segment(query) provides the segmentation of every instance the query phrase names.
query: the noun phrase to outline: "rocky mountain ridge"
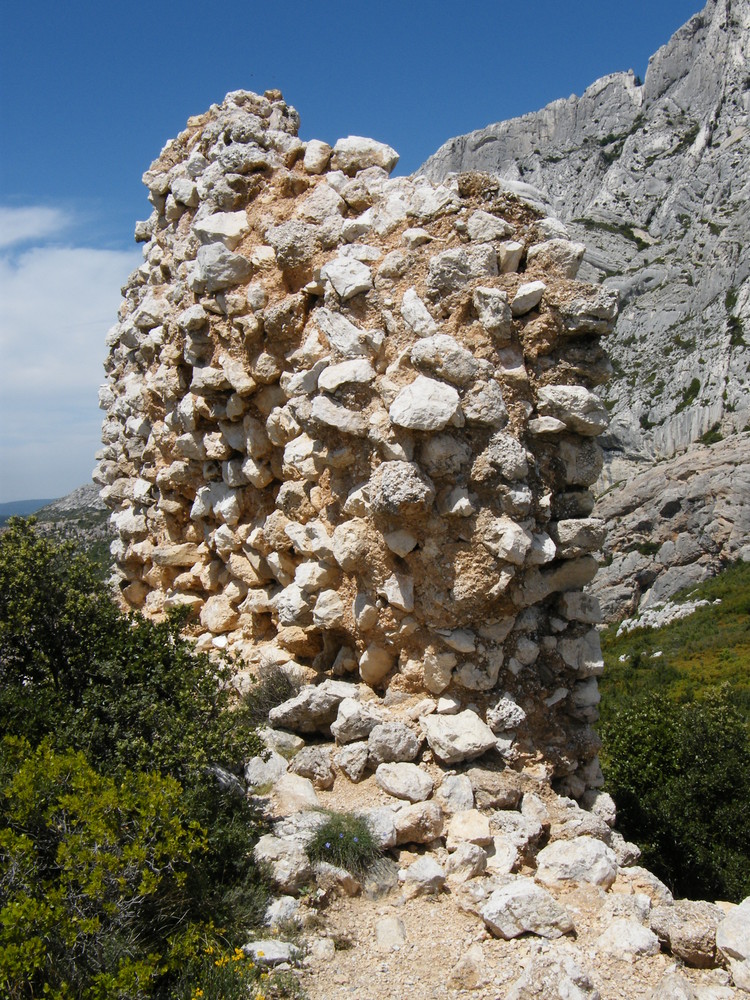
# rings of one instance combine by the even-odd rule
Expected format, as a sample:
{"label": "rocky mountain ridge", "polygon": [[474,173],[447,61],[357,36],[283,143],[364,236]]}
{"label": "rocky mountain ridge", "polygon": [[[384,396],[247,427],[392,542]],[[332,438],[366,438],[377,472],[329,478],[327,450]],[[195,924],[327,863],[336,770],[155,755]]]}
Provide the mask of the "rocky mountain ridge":
{"label": "rocky mountain ridge", "polygon": [[651,58],[643,84],[630,73],[616,73],[594,82],[581,96],[558,100],[537,112],[450,140],[425,163],[419,173],[438,180],[457,170],[485,170],[502,178],[509,187],[552,207],[572,236],[588,246],[581,276],[620,291],[620,318],[608,346],[615,373],[604,393],[613,418],[606,441],[608,483],[624,478],[631,463],[669,458],[696,442],[743,430],[750,419],[748,387],[750,299],[750,259],[744,250],[750,231],[750,132],[747,119],[750,102],[750,6],[743,0],[711,0]]}

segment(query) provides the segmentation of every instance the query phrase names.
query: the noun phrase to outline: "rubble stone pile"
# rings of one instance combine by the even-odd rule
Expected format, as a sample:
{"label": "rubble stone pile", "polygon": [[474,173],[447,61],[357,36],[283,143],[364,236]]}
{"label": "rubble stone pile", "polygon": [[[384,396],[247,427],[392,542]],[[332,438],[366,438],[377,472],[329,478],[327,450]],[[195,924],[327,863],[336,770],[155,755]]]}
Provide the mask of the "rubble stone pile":
{"label": "rubble stone pile", "polygon": [[600,659],[597,604],[581,592],[595,574],[604,523],[590,516],[602,457],[595,437],[607,426],[607,412],[593,390],[611,371],[599,341],[614,325],[617,293],[574,280],[585,248],[569,241],[563,227],[476,173],[439,182],[388,175],[399,158],[389,146],[354,136],[329,144],[298,139],[298,116],[274,90],[262,97],[240,90],[189,123],[143,176],[155,211],[135,229],[145,259],[126,284],[118,322],[109,332],[102,449],[96,474],[118,535],[114,550],[124,600],[151,615],[185,603],[199,616],[203,643],[242,653],[253,669],[272,663],[313,684],[334,676],[362,681],[387,699],[426,694],[437,711],[422,723],[431,749],[448,762],[464,752],[444,749],[441,734],[462,719],[484,750],[496,744],[508,760],[544,758],[575,796],[600,781],[594,732]]}

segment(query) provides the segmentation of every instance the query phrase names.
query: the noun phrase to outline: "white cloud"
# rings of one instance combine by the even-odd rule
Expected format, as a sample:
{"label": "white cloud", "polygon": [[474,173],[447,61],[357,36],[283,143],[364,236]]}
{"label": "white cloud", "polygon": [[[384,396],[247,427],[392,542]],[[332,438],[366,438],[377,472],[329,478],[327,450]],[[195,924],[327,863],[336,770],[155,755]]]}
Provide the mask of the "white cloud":
{"label": "white cloud", "polygon": [[15,257],[0,255],[0,501],[63,495],[89,479],[98,443],[102,416],[97,407],[97,388],[104,380],[102,363],[106,353],[105,332],[116,322],[121,286],[142,258],[139,250],[117,251],[75,247],[35,247]]}
{"label": "white cloud", "polygon": [[69,226],[71,220],[67,213],[57,208],[40,206],[18,207],[0,207],[0,250],[20,243],[37,242],[59,234]]}

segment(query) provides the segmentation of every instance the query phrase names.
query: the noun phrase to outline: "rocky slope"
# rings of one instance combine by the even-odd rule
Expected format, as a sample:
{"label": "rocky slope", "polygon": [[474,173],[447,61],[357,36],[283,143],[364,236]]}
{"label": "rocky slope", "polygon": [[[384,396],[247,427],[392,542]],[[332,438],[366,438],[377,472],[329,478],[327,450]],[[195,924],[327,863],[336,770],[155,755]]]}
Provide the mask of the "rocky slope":
{"label": "rocky slope", "polygon": [[747,117],[750,106],[750,7],[745,0],[712,0],[651,58],[643,85],[629,73],[616,73],[594,82],[582,96],[556,101],[540,111],[450,140],[421,169],[421,173],[437,180],[456,170],[487,170],[505,179],[511,189],[524,191],[550,205],[574,237],[588,245],[582,276],[621,291],[621,311],[616,333],[608,345],[615,371],[605,395],[613,418],[606,444],[610,483],[628,474],[622,461],[670,457],[705,436],[742,430],[749,421],[748,368],[750,359],[750,259],[745,250],[750,228],[750,134]]}

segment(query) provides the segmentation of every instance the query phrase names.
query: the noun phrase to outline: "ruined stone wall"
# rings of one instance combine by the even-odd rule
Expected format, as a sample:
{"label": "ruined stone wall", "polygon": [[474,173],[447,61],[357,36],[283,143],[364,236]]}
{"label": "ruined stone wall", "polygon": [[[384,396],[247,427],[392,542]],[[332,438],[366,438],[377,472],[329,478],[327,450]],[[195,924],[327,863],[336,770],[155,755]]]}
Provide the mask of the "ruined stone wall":
{"label": "ruined stone wall", "polygon": [[150,615],[187,603],[200,619],[200,645],[240,652],[253,671],[275,663],[312,683],[333,676],[363,681],[388,699],[430,695],[423,711],[452,714],[470,708],[506,760],[544,760],[563,789],[577,795],[600,782],[594,722],[602,664],[597,633],[598,607],[581,589],[593,578],[604,525],[590,516],[601,459],[597,438],[608,418],[593,389],[610,371],[599,340],[615,323],[616,294],[574,280],[583,252],[557,221],[543,217],[487,176],[467,173],[436,184],[422,178],[388,178],[398,155],[384,144],[351,136],[331,147],[297,138],[298,116],[276,93],[236,92],[198,118],[167,146],[144,176],[154,212],[135,228],[145,259],[126,284],[118,322],[109,333],[102,450],[95,475],[117,530],[114,548],[124,601]]}

